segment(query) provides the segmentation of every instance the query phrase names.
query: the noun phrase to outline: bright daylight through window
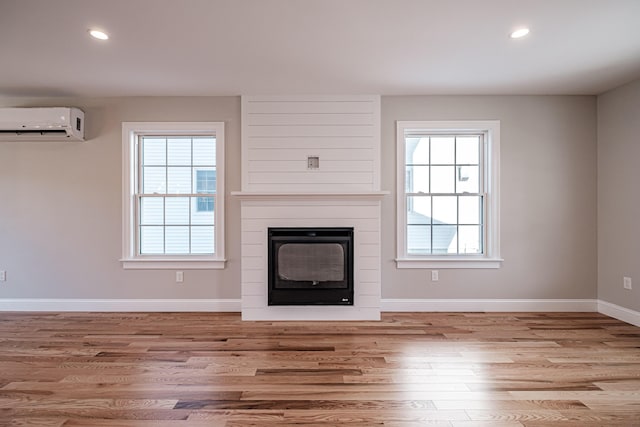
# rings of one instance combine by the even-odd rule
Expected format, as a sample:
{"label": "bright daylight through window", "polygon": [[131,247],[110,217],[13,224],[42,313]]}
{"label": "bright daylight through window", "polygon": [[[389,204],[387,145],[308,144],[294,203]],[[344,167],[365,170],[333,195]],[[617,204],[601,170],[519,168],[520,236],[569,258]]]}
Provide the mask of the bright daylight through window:
{"label": "bright daylight through window", "polygon": [[224,190],[220,179],[223,163],[222,150],[224,138],[223,124],[217,123],[123,123],[123,136],[126,154],[125,166],[128,173],[126,177],[125,211],[126,227],[124,238],[124,255],[125,269],[152,265],[159,268],[216,268],[221,266],[214,261],[223,261],[222,208]]}
{"label": "bright daylight through window", "polygon": [[498,172],[499,122],[398,122],[398,266],[403,267],[447,268],[484,267],[489,268],[497,266],[499,237],[498,208]]}

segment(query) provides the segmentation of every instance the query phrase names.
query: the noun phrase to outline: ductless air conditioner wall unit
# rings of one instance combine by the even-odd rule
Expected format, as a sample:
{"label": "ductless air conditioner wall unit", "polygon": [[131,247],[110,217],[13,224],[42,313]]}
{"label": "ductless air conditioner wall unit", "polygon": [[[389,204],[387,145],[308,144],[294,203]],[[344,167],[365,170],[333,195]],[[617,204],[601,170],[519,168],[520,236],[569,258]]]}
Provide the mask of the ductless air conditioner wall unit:
{"label": "ductless air conditioner wall unit", "polygon": [[84,112],[78,108],[72,107],[27,107],[25,108],[0,108],[0,141],[84,141]]}

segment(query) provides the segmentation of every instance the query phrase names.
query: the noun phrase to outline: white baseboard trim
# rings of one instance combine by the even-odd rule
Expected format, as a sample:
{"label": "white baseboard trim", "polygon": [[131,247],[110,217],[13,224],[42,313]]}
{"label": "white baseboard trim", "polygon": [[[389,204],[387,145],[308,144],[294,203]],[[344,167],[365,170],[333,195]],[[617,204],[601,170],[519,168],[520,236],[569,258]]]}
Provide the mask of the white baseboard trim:
{"label": "white baseboard trim", "polygon": [[[552,300],[518,299],[381,299],[381,311],[386,312],[548,312],[597,312],[640,327],[640,312],[625,308],[605,301],[592,299],[556,299]],[[241,299],[41,299],[20,299],[0,299],[0,312],[25,311],[117,312],[241,312]]]}
{"label": "white baseboard trim", "polygon": [[84,312],[241,312],[241,299],[42,299],[0,299],[0,311],[61,311]]}
{"label": "white baseboard trim", "polygon": [[591,299],[382,299],[382,312],[393,312],[509,312],[593,312],[597,311],[598,304],[597,300]]}
{"label": "white baseboard trim", "polygon": [[631,324],[640,327],[640,312],[622,307],[615,304],[600,300],[598,302],[598,312],[602,314],[606,315]]}

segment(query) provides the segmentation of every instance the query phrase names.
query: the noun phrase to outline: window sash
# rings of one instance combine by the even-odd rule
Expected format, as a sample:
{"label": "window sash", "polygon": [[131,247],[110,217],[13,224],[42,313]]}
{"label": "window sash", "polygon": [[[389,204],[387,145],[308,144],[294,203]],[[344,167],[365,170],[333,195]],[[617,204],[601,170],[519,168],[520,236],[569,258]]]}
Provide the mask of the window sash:
{"label": "window sash", "polygon": [[[134,195],[135,203],[134,210],[136,218],[135,225],[136,229],[135,236],[135,240],[136,256],[146,256],[151,255],[160,256],[183,255],[215,255],[217,250],[215,241],[216,223],[215,207],[217,198],[215,193],[194,193],[192,194],[172,194],[168,195],[162,194],[138,194]],[[142,217],[142,199],[159,199],[163,200],[172,199],[181,199],[183,198],[188,199],[188,211],[186,215],[187,221],[171,223],[165,217],[167,209],[163,202],[163,221],[157,224],[143,224]],[[190,250],[174,252],[167,251],[166,233],[167,229],[172,227],[184,227],[188,228],[188,239],[187,246]],[[144,252],[142,245],[142,231],[144,227],[161,227],[163,231],[163,242],[162,246],[163,250],[158,252]],[[194,251],[193,230],[199,228],[205,227],[212,227],[212,251]],[[206,198],[211,199],[214,209],[211,213],[213,221],[200,223],[193,221],[193,216],[199,213],[193,206],[199,204],[199,199]]]}
{"label": "window sash", "polygon": [[[486,152],[486,132],[471,131],[449,132],[427,132],[405,131],[403,141],[405,154],[403,164],[404,164],[405,194],[409,194],[412,192],[407,191],[406,181],[408,177],[412,175],[409,168],[418,167],[428,168],[429,177],[428,181],[429,191],[418,193],[437,194],[451,194],[448,192],[442,192],[432,191],[432,185],[433,167],[453,167],[457,177],[460,176],[461,168],[466,167],[478,167],[478,192],[463,192],[457,191],[458,179],[454,179],[454,193],[461,194],[487,194],[485,174]],[[433,162],[431,157],[432,153],[432,137],[443,138],[454,138],[453,162]],[[406,156],[407,142],[407,138],[427,138],[429,146],[428,153],[429,158],[427,162],[407,162]],[[477,151],[478,163],[458,162],[458,138],[464,138],[466,137],[478,137],[478,143]]]}
{"label": "window sash", "polygon": [[[405,253],[410,256],[455,256],[484,255],[486,244],[485,221],[485,196],[482,194],[452,194],[437,195],[434,197],[451,197],[456,199],[456,222],[436,223],[441,221],[434,218],[433,199],[431,194],[419,193],[409,193],[405,195],[405,213],[406,217],[405,222]],[[416,197],[419,198],[429,198],[430,206],[429,215],[425,217],[426,222],[411,222],[409,219],[410,214],[415,211],[409,207]],[[466,222],[461,220],[460,198],[477,198],[479,202],[477,214],[478,218],[476,222]],[[422,251],[410,247],[411,234],[409,230],[412,228],[417,229],[422,227],[428,232],[429,239],[428,246]],[[439,252],[435,250],[440,247],[435,244],[435,240],[443,240],[433,232],[438,229],[443,230],[447,228],[456,232],[450,237],[448,248],[454,243],[455,251]],[[465,241],[461,239],[461,231],[470,230],[473,227],[477,227],[479,236],[477,241],[478,245],[477,250],[460,250],[463,248],[474,247],[467,245],[460,245]]]}

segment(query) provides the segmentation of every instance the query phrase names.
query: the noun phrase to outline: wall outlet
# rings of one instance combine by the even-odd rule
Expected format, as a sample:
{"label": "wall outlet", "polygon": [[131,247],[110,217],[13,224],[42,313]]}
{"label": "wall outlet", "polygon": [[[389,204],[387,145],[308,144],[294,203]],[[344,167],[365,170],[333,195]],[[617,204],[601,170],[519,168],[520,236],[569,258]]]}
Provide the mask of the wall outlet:
{"label": "wall outlet", "polygon": [[439,281],[439,271],[437,270],[432,270],[431,273],[431,281],[435,282]]}
{"label": "wall outlet", "polygon": [[5,282],[6,280],[6,271],[2,270],[0,270],[0,282]]}
{"label": "wall outlet", "polygon": [[632,279],[629,277],[623,277],[623,285],[624,289],[631,290],[632,290]]}
{"label": "wall outlet", "polygon": [[178,283],[182,283],[184,280],[184,275],[183,271],[176,271],[176,282]]}

